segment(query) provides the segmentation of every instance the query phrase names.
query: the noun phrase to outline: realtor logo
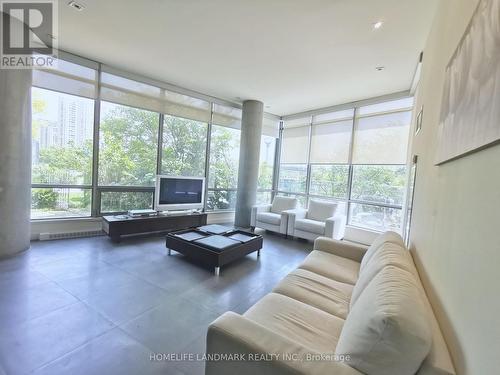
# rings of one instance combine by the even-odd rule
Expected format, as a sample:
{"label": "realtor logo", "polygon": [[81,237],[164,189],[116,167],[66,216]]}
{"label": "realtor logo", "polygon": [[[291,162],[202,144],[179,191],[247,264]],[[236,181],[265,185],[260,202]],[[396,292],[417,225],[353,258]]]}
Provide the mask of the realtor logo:
{"label": "realtor logo", "polygon": [[57,0],[6,1],[0,1],[1,19],[1,29],[2,33],[1,42],[0,68],[7,69],[31,69],[35,67],[48,68],[54,68],[56,63],[57,44]]}

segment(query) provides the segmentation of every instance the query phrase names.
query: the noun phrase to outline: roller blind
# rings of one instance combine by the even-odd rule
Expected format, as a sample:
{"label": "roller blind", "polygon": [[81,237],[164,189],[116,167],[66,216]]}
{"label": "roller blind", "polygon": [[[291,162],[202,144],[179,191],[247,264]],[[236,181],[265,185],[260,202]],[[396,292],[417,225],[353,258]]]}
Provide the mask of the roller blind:
{"label": "roller blind", "polygon": [[342,163],[348,163],[353,123],[352,119],[348,120],[311,126],[312,127],[311,154],[310,159],[310,163]]}
{"label": "roller blind", "polygon": [[228,106],[219,104],[214,104],[214,109],[212,122],[217,125],[222,126],[228,127],[236,129],[241,129],[242,110],[238,108]]}
{"label": "roller blind", "polygon": [[204,122],[209,122],[211,113],[210,103],[204,100],[173,92],[151,85],[133,80],[109,73],[103,72],[101,75],[101,99],[103,100],[171,115]]}
{"label": "roller blind", "polygon": [[408,138],[412,115],[411,111],[400,112],[359,118],[356,120],[353,155],[353,164],[405,164],[407,155]]}
{"label": "roller blind", "polygon": [[308,158],[309,140],[309,134],[310,126],[300,126],[302,127],[285,128],[283,131],[282,144],[281,163],[307,163]]}
{"label": "roller blind", "polygon": [[350,109],[338,111],[326,113],[321,114],[313,116],[313,124],[319,124],[328,123],[336,121],[345,120],[352,118],[353,118],[354,114],[354,108]]}
{"label": "roller blind", "polygon": [[263,119],[262,134],[264,135],[271,136],[275,138],[279,138],[279,126],[280,120],[275,118],[267,117],[265,113]]}
{"label": "roller blind", "polygon": [[57,69],[33,69],[33,86],[63,93],[75,95],[88,98],[95,99],[97,95],[97,70],[92,68],[72,63],[71,62],[59,59],[57,63],[58,65]]}

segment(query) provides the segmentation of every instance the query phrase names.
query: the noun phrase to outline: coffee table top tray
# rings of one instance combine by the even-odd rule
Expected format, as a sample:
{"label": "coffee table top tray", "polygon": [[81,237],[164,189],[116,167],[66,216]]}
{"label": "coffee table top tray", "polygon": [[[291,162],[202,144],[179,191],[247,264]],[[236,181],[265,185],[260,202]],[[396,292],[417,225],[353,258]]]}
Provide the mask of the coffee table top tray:
{"label": "coffee table top tray", "polygon": [[219,267],[253,252],[259,252],[262,247],[263,239],[260,235],[230,228],[228,232],[221,235],[213,234],[209,234],[196,228],[192,228],[168,233],[166,237],[166,246],[169,251],[169,255],[171,250],[178,252],[194,259],[208,266],[215,267]]}

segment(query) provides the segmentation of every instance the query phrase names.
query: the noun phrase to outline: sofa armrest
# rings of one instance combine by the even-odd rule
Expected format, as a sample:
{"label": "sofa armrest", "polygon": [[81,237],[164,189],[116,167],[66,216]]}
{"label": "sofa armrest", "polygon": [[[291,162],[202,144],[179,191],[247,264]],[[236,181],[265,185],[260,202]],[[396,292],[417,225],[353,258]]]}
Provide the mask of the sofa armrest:
{"label": "sofa armrest", "polygon": [[256,205],[252,206],[251,213],[251,224],[249,224],[253,227],[255,227],[257,214],[260,212],[269,212],[271,208],[272,205],[271,204],[268,204],[264,205]]}
{"label": "sofa armrest", "polygon": [[293,236],[294,234],[295,223],[296,219],[303,219],[305,218],[307,214],[307,210],[302,208],[296,208],[298,209],[293,209],[284,211],[283,213],[287,215],[288,219],[287,230],[287,234]]}
{"label": "sofa armrest", "polygon": [[[360,375],[361,373],[344,363],[328,360],[323,361],[311,359],[311,355],[320,354],[312,351],[276,333],[253,321],[233,312],[226,312],[209,326],[207,336],[207,357],[205,375],[222,375],[227,374],[250,375],[258,374],[269,375],[315,374],[348,375]],[[217,360],[207,360],[218,356],[222,357]]]}
{"label": "sofa armrest", "polygon": [[325,237],[331,238],[333,239],[340,240],[344,237],[346,225],[346,216],[342,214],[337,214],[332,217],[328,218],[325,222]]}
{"label": "sofa armrest", "polygon": [[326,252],[346,258],[359,262],[360,262],[364,255],[368,247],[363,245],[352,243],[344,241],[336,240],[324,237],[320,237],[315,240],[314,245],[314,250],[318,250]]}

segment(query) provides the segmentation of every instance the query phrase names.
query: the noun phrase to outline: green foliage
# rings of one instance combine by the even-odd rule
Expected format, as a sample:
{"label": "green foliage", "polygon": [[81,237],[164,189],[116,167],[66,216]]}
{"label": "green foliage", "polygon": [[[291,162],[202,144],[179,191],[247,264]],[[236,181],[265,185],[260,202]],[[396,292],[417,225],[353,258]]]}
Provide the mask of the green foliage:
{"label": "green foliage", "polygon": [[57,193],[51,189],[38,189],[32,192],[32,207],[35,209],[55,209],[57,205]]}
{"label": "green foliage", "polygon": [[156,174],[156,163],[159,114],[152,112],[103,102],[103,116],[100,126],[100,138],[101,146],[99,152],[99,184],[104,185],[110,185],[153,186]]}
{"label": "green foliage", "polygon": [[163,141],[162,162],[162,173],[171,175],[194,176],[204,176],[205,172],[205,161],[207,137],[207,124],[191,120],[170,116],[165,116]]}
{"label": "green foliage", "polygon": [[33,167],[33,182],[39,183],[56,184],[91,184],[92,154],[92,141],[87,140],[80,148],[71,144],[66,147],[51,147],[40,150],[39,160],[39,164]]}
{"label": "green foliage", "polygon": [[378,166],[360,165],[354,167],[352,197],[354,199],[373,202],[401,205],[403,200],[406,177],[406,166]]}

